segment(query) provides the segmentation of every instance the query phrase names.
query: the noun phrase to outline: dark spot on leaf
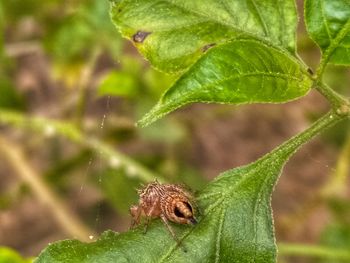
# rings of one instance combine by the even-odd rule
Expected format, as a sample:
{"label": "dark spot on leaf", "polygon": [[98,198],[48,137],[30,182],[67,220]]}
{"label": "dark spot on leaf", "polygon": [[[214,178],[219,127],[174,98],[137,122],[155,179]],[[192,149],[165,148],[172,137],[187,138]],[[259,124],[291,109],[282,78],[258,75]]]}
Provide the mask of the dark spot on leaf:
{"label": "dark spot on leaf", "polygon": [[151,35],[151,32],[142,31],[138,31],[137,33],[132,36],[134,37],[132,37],[134,42],[139,43],[143,43],[146,38],[150,33]]}
{"label": "dark spot on leaf", "polygon": [[202,47],[202,51],[205,52],[209,49],[216,45],[216,43],[212,43],[208,44]]}
{"label": "dark spot on leaf", "polygon": [[314,74],[313,70],[310,68],[307,69],[308,73],[310,73],[312,76]]}

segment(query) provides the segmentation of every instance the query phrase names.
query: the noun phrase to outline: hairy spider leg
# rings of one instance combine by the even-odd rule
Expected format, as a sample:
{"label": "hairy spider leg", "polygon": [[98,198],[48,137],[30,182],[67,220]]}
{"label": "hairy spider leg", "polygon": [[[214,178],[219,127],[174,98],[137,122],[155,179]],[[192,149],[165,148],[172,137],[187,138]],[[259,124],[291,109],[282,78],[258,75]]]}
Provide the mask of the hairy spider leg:
{"label": "hairy spider leg", "polygon": [[143,233],[146,234],[150,221],[152,217],[152,215],[156,207],[158,200],[155,200],[153,203],[151,208],[146,215],[146,222],[145,224]]}
{"label": "hairy spider leg", "polygon": [[136,226],[140,224],[140,219],[142,211],[142,207],[139,206],[141,205],[135,205],[130,208],[130,212],[132,216],[132,219],[130,228],[134,228]]}
{"label": "hairy spider leg", "polygon": [[180,246],[180,242],[181,243],[179,239],[177,237],[174,231],[171,227],[166,217],[163,214],[160,216],[163,222],[172,236],[175,241],[176,241],[179,246]]}

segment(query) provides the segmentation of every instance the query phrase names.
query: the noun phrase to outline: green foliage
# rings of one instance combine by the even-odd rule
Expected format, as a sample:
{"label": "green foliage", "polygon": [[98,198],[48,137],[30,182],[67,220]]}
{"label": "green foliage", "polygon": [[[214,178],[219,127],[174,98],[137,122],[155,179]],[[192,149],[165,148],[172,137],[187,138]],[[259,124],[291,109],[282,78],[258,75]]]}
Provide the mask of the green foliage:
{"label": "green foliage", "polygon": [[[293,0],[280,1],[270,0],[258,1],[258,3],[250,1],[233,1],[224,3],[214,0],[206,1],[204,5],[202,1],[182,1],[126,0],[120,1],[112,0],[112,17],[123,36],[131,39],[143,55],[156,67],[161,70],[173,72],[182,70],[194,62],[211,45],[224,42],[245,32],[255,35],[268,40],[287,49],[291,52],[295,53],[295,31],[297,20],[295,4]],[[135,39],[139,31],[140,36],[144,35],[142,41]]]}
{"label": "green foliage", "polygon": [[[297,16],[294,0],[218,1],[176,0],[110,0],[112,19],[123,35],[132,41],[139,51],[159,70],[178,74],[177,79],[140,123],[146,125],[182,106],[195,102],[234,104],[265,103],[283,103],[306,95],[313,85],[321,84],[323,70],[329,61],[338,64],[348,64],[349,25],[348,2],[307,0],[304,4],[309,35],[322,47],[323,55],[317,76],[313,76],[296,54],[296,32]],[[304,132],[298,135],[255,162],[223,173],[210,183],[197,195],[199,224],[195,226],[172,225],[183,244],[179,248],[160,220],[154,220],[145,235],[142,226],[134,230],[120,234],[107,231],[98,241],[88,244],[73,240],[61,241],[50,245],[41,253],[35,262],[188,262],[275,262],[277,255],[270,202],[271,194],[283,167],[293,153],[303,144],[322,131],[350,115],[349,102],[326,89],[326,84],[319,88],[334,105],[344,106],[340,115],[336,107]],[[79,64],[88,57],[89,69],[94,70],[94,61],[104,51],[116,59],[121,47],[119,40],[110,41],[115,32],[107,15],[107,1],[83,1],[77,12],[70,16],[69,10],[63,10],[69,19],[55,18],[54,26],[45,28],[49,33],[45,43],[56,65]],[[121,171],[105,171],[105,177],[101,184],[102,190],[117,211],[123,213],[135,199],[135,192],[126,190],[138,185],[138,180],[148,181],[156,176],[141,165],[91,136],[85,136],[80,129],[66,122],[51,122],[38,118],[23,118],[10,112],[2,112],[0,122],[59,134],[96,152],[112,164],[116,163],[137,171],[139,179],[124,178]],[[138,105],[144,103],[145,94],[157,95],[164,84],[172,79],[149,70],[143,76],[141,63],[123,65],[121,70],[109,72],[99,87],[100,95],[120,96],[138,101]],[[168,145],[174,146],[182,136],[174,124],[157,131],[167,138]],[[40,5],[29,0],[22,5],[39,14],[42,22],[47,20],[51,11],[40,12]],[[161,137],[151,129],[140,135],[148,138]],[[22,3],[16,0],[5,5],[5,9]],[[53,7],[64,7],[59,1],[50,1]],[[326,16],[320,18],[316,8],[325,12]],[[19,10],[18,16],[25,16],[25,11]],[[194,175],[192,181],[200,182]],[[326,32],[330,23],[331,32]]]}
{"label": "green foliage", "polygon": [[[332,198],[328,203],[333,219],[324,229],[321,234],[320,240],[321,244],[334,248],[339,249],[344,249],[344,251],[350,251],[350,205],[348,200],[339,198]],[[328,263],[339,263],[346,262],[343,260],[333,259],[329,259],[321,262]]]}
{"label": "green foliage", "polygon": [[53,56],[55,60],[55,63],[76,63],[86,58],[86,55],[92,52],[92,50],[99,48],[104,50],[111,54],[113,58],[120,53],[121,43],[118,38],[111,38],[111,35],[115,35],[116,31],[106,13],[108,13],[108,3],[105,1],[99,1],[89,0],[87,1],[83,1],[83,3],[78,10],[70,15],[66,16],[62,20],[58,20],[50,30],[45,40],[47,48]]}
{"label": "green foliage", "polygon": [[140,122],[141,125],[147,125],[164,115],[186,104],[194,102],[199,102],[233,104],[243,104],[261,102],[271,103],[284,102],[297,98],[306,94],[311,87],[312,82],[305,68],[294,58],[287,53],[279,49],[270,46],[258,40],[249,38],[238,38],[227,43],[211,49],[200,59],[184,74],[179,78],[171,88],[167,90],[158,103]]}
{"label": "green foliage", "polygon": [[338,122],[341,119],[333,115],[327,115],[318,121],[308,130],[295,137],[254,163],[228,171],[219,176],[204,189],[197,198],[199,208],[201,212],[199,224],[194,227],[181,225],[173,226],[182,240],[183,247],[179,249],[160,220],[154,221],[145,236],[142,226],[126,233],[118,234],[107,232],[95,243],[86,244],[72,240],[58,242],[45,249],[35,263],[48,262],[183,262],[190,258],[192,262],[274,262],[276,257],[276,247],[274,238],[270,200],[273,188],[284,164],[288,159],[300,146],[322,130]]}
{"label": "green foliage", "polygon": [[350,65],[350,2],[347,0],[305,0],[305,18],[308,31],[311,37],[319,46],[323,52],[328,58],[330,62],[335,64]]}
{"label": "green foliage", "polygon": [[132,74],[125,72],[111,71],[113,72],[109,72],[107,76],[102,80],[100,85],[99,88],[98,93],[100,96],[107,95],[117,96],[124,97],[134,97],[137,93],[138,89],[137,85],[137,81]]}
{"label": "green foliage", "polygon": [[0,247],[0,262],[3,263],[28,263],[32,262],[32,261],[28,259],[24,259],[13,250],[9,248],[5,247]]}

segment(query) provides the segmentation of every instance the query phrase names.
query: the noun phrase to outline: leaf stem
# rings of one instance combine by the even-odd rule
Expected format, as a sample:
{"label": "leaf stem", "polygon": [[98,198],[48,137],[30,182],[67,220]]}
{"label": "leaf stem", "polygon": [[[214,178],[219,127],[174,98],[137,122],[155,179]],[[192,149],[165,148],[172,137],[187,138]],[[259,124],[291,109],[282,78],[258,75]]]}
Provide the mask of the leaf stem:
{"label": "leaf stem", "polygon": [[326,84],[321,81],[316,81],[316,88],[331,104],[336,113],[340,115],[349,115],[350,113],[350,104],[349,100],[335,91]]}
{"label": "leaf stem", "polygon": [[331,110],[311,125],[310,127],[298,134],[279,146],[271,152],[263,157],[267,159],[274,158],[282,160],[283,162],[286,160],[294,153],[304,144],[309,141],[323,131],[333,126],[339,122],[349,117],[348,115],[340,115],[335,113],[334,110]]}
{"label": "leaf stem", "polygon": [[321,258],[329,258],[343,260],[347,260],[347,263],[350,259],[350,251],[346,249],[333,248],[325,246],[313,245],[304,244],[288,243],[279,243],[278,246],[278,250],[280,255],[285,256],[305,256]]}

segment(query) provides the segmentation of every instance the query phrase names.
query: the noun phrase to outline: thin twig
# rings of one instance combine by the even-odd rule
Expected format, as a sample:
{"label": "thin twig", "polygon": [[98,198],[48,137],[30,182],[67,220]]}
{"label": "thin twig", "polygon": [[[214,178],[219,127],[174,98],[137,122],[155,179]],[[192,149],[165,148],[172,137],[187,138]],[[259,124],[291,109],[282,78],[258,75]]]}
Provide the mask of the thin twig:
{"label": "thin twig", "polygon": [[95,235],[94,231],[90,229],[71,211],[67,208],[62,200],[51,190],[37,173],[34,168],[30,166],[20,148],[17,144],[11,142],[7,139],[0,137],[0,150],[3,154],[3,158],[8,160],[7,161],[11,164],[12,168],[21,180],[27,184],[32,190],[37,199],[44,204],[45,204],[63,230],[69,235],[83,241],[90,241],[89,236],[93,236]]}
{"label": "thin twig", "polygon": [[349,262],[350,258],[350,251],[347,249],[342,249],[324,246],[304,244],[282,243],[278,243],[278,249],[280,256],[305,256],[326,259],[326,258],[335,260],[336,259],[340,260],[344,260],[344,262]]}
{"label": "thin twig", "polygon": [[149,182],[156,179],[161,182],[164,182],[164,178],[161,177],[134,160],[107,144],[94,137],[83,134],[75,125],[67,122],[38,117],[32,117],[24,115],[22,113],[4,110],[0,110],[0,123],[12,125],[17,127],[36,131],[48,136],[54,136],[56,135],[64,137],[74,142],[92,149],[96,153],[100,154],[102,158],[104,158],[110,166],[117,169],[124,167],[127,176],[139,178],[142,182]]}

